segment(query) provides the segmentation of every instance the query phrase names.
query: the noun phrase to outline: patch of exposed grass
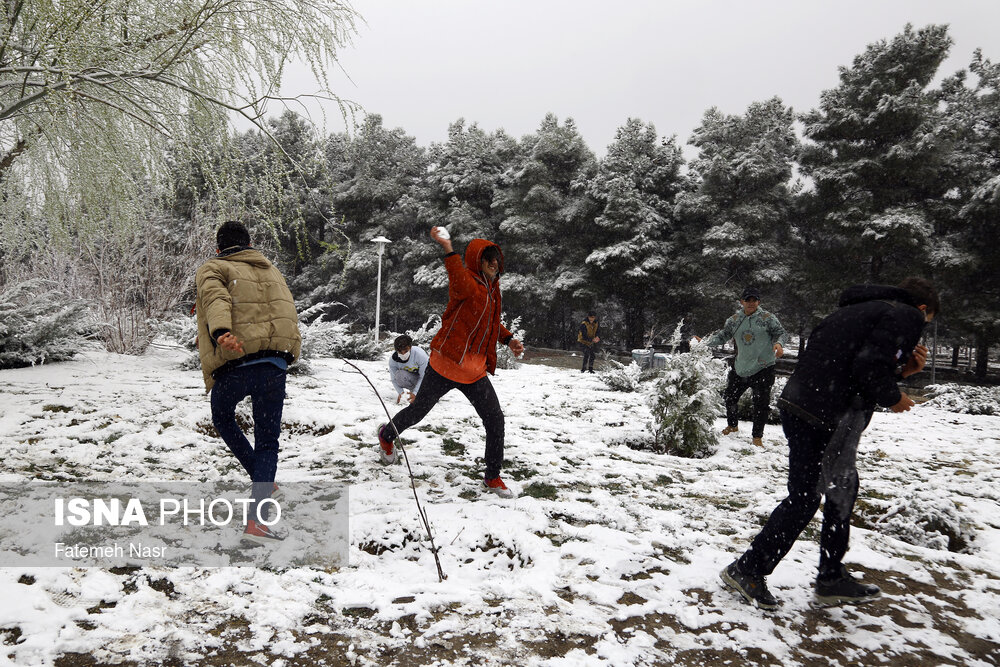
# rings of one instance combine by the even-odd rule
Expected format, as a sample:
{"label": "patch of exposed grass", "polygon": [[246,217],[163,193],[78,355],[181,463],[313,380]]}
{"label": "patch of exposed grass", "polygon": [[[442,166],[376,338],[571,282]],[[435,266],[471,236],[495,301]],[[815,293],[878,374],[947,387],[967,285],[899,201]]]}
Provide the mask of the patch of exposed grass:
{"label": "patch of exposed grass", "polygon": [[466,453],[466,449],[465,445],[450,437],[444,437],[442,443],[442,450],[445,455],[452,456],[461,456]]}
{"label": "patch of exposed grass", "polygon": [[555,500],[558,495],[556,486],[542,482],[534,482],[523,488],[522,495],[543,499]]}

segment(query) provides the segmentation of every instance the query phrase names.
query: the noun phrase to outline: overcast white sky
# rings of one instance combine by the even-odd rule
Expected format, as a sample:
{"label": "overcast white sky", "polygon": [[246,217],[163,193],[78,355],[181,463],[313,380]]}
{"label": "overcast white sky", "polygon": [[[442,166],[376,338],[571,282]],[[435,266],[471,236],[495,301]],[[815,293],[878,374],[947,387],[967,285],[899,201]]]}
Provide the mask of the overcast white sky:
{"label": "overcast white sky", "polygon": [[[590,147],[601,155],[627,117],[638,117],[655,125],[660,135],[676,134],[684,144],[708,107],[716,106],[726,113],[742,113],[749,103],[778,95],[798,112],[817,106],[820,91],[837,85],[838,65],[848,65],[869,43],[896,35],[908,21],[918,28],[931,23],[948,23],[954,44],[941,73],[950,73],[967,65],[975,48],[981,47],[988,58],[1000,61],[1000,2],[959,0],[839,0],[834,2],[799,0],[686,1],[620,0],[616,3],[587,0],[351,0],[364,19],[352,46],[342,53],[341,62],[351,80],[338,73],[329,84],[340,96],[360,103],[367,112],[381,114],[387,127],[402,127],[422,145],[446,139],[448,125],[461,116],[489,131],[502,127],[517,138],[536,129],[547,112],[573,118]],[[316,86],[301,75],[291,76],[282,92],[313,92]],[[329,117],[328,130],[345,129],[336,112]]]}

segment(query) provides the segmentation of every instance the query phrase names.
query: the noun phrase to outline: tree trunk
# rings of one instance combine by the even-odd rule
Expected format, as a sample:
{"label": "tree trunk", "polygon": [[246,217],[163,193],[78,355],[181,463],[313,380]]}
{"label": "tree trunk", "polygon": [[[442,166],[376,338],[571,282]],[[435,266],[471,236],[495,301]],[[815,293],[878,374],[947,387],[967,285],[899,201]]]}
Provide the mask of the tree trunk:
{"label": "tree trunk", "polygon": [[985,335],[980,334],[975,337],[976,353],[976,360],[975,375],[977,379],[984,380],[988,372],[989,350],[989,341]]}
{"label": "tree trunk", "polygon": [[624,310],[627,341],[630,349],[636,349],[644,347],[644,309],[640,302],[630,299],[624,303]]}
{"label": "tree trunk", "polygon": [[952,351],[951,366],[953,368],[957,368],[959,360],[960,346],[955,344]]}
{"label": "tree trunk", "polygon": [[880,282],[880,278],[885,258],[880,255],[872,255],[870,263],[870,279],[873,284],[877,284]]}

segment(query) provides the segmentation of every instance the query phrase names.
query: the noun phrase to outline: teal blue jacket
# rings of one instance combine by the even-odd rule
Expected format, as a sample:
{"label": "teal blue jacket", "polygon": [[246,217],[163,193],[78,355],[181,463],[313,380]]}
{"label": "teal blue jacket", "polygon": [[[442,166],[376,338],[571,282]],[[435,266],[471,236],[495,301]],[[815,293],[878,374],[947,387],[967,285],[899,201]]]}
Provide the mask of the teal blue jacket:
{"label": "teal blue jacket", "polygon": [[747,316],[742,309],[727,319],[722,329],[712,334],[705,342],[710,347],[721,346],[731,339],[735,339],[737,351],[734,370],[739,377],[748,377],[766,368],[775,364],[774,343],[781,343],[784,347],[788,336],[776,316],[759,307],[752,315]]}

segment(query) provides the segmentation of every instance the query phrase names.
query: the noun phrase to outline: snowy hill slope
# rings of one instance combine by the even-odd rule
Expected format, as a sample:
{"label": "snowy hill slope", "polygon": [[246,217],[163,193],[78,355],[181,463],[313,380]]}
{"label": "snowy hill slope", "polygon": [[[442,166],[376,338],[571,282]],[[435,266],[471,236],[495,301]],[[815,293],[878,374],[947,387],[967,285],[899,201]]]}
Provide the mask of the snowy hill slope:
{"label": "snowy hill slope", "polygon": [[[289,377],[277,481],[328,479],[351,484],[351,565],[338,570],[5,568],[0,571],[0,659],[19,664],[308,664],[726,664],[997,664],[1000,653],[1000,417],[958,415],[923,406],[905,415],[877,414],[861,445],[861,493],[855,527],[847,562],[886,592],[882,600],[859,608],[814,608],[810,586],[818,557],[816,521],[769,580],[784,606],[772,614],[751,609],[719,585],[716,573],[742,549],[783,495],[786,450],[780,427],[768,426],[763,451],[749,446],[748,433],[722,438],[721,450],[706,460],[685,460],[632,449],[622,443],[643,441],[649,410],[639,395],[608,392],[595,377],[536,365],[499,373],[494,382],[506,415],[507,449],[503,476],[520,495],[509,502],[477,492],[484,438],[477,416],[464,398],[454,391],[417,427],[404,435],[448,579],[439,584],[431,555],[424,546],[404,466],[378,466],[373,436],[382,410],[366,382],[338,360],[322,360],[311,377]],[[179,370],[180,352],[160,349],[137,359],[90,351],[73,362],[0,372],[0,453],[4,483],[48,479],[208,480],[242,475],[222,441],[211,435],[209,405],[199,373]],[[963,553],[905,543],[918,520],[908,513],[919,505],[962,520],[971,546]],[[393,399],[382,363],[358,362]]]}

